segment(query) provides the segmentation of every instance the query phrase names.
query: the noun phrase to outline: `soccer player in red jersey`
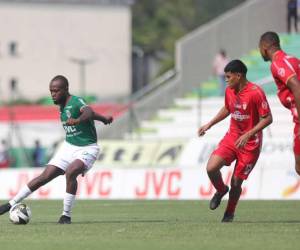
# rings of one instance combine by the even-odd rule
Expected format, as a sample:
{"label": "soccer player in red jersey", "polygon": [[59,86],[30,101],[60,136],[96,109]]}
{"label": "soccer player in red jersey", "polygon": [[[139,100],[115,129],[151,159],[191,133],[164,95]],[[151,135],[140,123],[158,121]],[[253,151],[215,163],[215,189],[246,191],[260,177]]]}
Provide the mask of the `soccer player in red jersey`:
{"label": "soccer player in red jersey", "polygon": [[[207,130],[230,115],[231,115],[230,125],[229,129],[217,147],[213,152],[210,157],[207,164],[207,171],[209,178],[216,190],[216,192],[210,202],[210,209],[215,210],[220,204],[222,197],[229,191],[229,199],[222,222],[232,222],[234,217],[235,208],[239,200],[242,189],[242,184],[248,177],[255,165],[260,153],[262,142],[262,130],[272,123],[272,115],[265,95],[262,89],[255,84],[248,81],[246,77],[247,67],[239,60],[233,60],[227,64],[224,70],[225,74],[225,78],[228,86],[225,92],[225,104],[211,121],[199,128],[198,135],[203,136]],[[234,161],[236,161],[233,174],[231,180],[231,185],[230,192],[228,187],[224,184],[220,170],[225,165],[229,166]]]}
{"label": "soccer player in red jersey", "polygon": [[281,49],[280,44],[280,40],[278,34],[272,31],[268,31],[261,36],[259,44],[260,53],[265,61],[271,61],[271,66],[270,68],[278,90],[277,93],[279,99],[283,106],[290,110],[293,117],[293,122],[295,123],[294,130],[294,145],[293,149],[295,158],[295,169],[299,176],[300,174],[300,118],[298,114],[300,114],[300,60],[293,56],[287,54]]}

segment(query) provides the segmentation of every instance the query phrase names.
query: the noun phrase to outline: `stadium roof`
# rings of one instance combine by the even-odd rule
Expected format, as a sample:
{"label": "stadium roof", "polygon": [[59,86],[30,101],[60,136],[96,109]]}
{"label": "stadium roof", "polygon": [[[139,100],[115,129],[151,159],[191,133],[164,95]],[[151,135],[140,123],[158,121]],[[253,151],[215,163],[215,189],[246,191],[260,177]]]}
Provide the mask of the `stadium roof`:
{"label": "stadium roof", "polygon": [[56,4],[73,4],[92,5],[130,5],[134,3],[134,0],[0,0],[0,3],[37,3]]}

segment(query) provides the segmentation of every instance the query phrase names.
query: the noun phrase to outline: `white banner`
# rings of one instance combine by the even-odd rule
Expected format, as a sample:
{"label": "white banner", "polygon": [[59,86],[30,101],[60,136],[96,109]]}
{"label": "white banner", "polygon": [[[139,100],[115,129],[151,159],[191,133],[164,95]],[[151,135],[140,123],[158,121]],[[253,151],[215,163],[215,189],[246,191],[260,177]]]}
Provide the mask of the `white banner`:
{"label": "white banner", "polygon": [[[293,142],[293,138],[285,138],[279,139],[276,138],[272,139],[264,139],[260,156],[256,166],[256,168],[287,168],[294,167]],[[202,164],[206,164],[212,152],[217,146],[220,140],[216,139],[202,137],[192,139],[188,142],[186,144],[181,154],[178,158],[177,162],[179,165],[195,167],[193,166],[201,166]]]}
{"label": "white banner", "polygon": [[[78,177],[78,198],[85,199],[210,199],[215,191],[209,180],[205,169],[207,161],[211,153],[219,141],[215,139],[196,138],[184,143],[175,141],[162,144],[145,142],[120,144],[117,142],[105,144],[101,157],[96,162],[94,167],[89,171],[85,177]],[[292,138],[283,138],[281,139],[268,139],[264,141],[260,157],[248,180],[243,183],[242,199],[300,199],[300,179],[294,169],[294,158],[292,150]],[[40,174],[43,169],[21,168],[19,169],[1,169],[0,174],[0,199],[9,199],[15,195],[23,185],[27,184],[31,179]],[[65,192],[65,176],[61,176],[33,193],[29,198],[36,199],[62,199]],[[222,171],[224,180],[229,186],[234,164],[230,167],[224,167]],[[151,157],[144,157],[147,153],[156,151],[156,158],[152,152]]]}
{"label": "white banner", "polygon": [[[78,177],[78,191],[77,196],[81,199],[198,199],[210,199],[215,191],[209,181],[205,169],[205,164],[197,168],[186,168],[182,165],[180,168],[164,169],[101,169],[97,168],[93,169],[84,177]],[[300,179],[296,174],[292,166],[287,167],[283,166],[282,168],[255,168],[251,174],[248,180],[244,182],[243,188],[242,199],[300,199]],[[29,169],[12,169],[0,171],[0,199],[11,199],[20,189],[25,184],[40,173],[43,169]],[[29,197],[33,199],[62,199],[65,192],[65,176],[61,176],[39,189]],[[224,167],[223,174],[224,181],[229,185],[233,167]]]}

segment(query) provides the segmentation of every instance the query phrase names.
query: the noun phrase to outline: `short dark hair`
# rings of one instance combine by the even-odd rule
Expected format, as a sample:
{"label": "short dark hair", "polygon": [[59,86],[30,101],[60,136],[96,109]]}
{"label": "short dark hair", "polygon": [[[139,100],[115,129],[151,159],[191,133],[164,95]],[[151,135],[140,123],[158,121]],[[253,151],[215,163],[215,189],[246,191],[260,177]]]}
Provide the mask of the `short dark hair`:
{"label": "short dark hair", "polygon": [[260,40],[261,43],[263,41],[271,45],[273,45],[277,47],[280,47],[280,39],[277,33],[272,31],[268,31],[261,35]]}
{"label": "short dark hair", "polygon": [[229,72],[234,73],[240,73],[244,75],[248,74],[247,73],[247,68],[245,64],[240,60],[236,59],[231,61],[225,66],[224,71],[225,73]]}
{"label": "short dark hair", "polygon": [[61,80],[61,84],[62,83],[64,87],[68,88],[69,84],[68,80],[65,76],[61,75],[58,75],[54,77],[51,81],[51,82],[59,80],[60,82]]}

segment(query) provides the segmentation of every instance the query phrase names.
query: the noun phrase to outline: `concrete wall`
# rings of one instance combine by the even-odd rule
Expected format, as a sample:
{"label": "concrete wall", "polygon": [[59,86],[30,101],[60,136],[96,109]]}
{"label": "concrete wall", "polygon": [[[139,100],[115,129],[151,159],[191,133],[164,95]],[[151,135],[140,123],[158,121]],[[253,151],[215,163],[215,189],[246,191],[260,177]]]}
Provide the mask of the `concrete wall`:
{"label": "concrete wall", "polygon": [[[82,5],[25,3],[0,3],[0,69],[0,98],[6,100],[9,94],[9,82],[13,77],[17,80],[20,93],[27,98],[36,98],[49,95],[48,86],[50,80],[55,74],[65,74],[70,81],[70,93],[78,94],[85,90],[87,94],[94,94],[101,97],[114,97],[127,96],[131,90],[131,17],[130,6],[124,5]],[[85,87],[84,87],[79,65],[73,61],[79,59],[87,60],[88,62],[85,68]],[[12,56],[9,51],[9,45],[12,41],[17,43],[17,56]]]}
{"label": "concrete wall", "polygon": [[245,4],[230,11],[219,18],[203,26],[187,35],[178,41],[177,46],[177,57],[176,64],[177,70],[181,75],[182,92],[192,89],[208,78],[209,75],[212,75],[212,62],[217,52],[222,48],[226,50],[229,57],[233,59],[238,58],[252,49],[257,48],[260,35],[266,31],[271,30],[278,32],[286,32],[286,1],[278,0],[248,0]]}

